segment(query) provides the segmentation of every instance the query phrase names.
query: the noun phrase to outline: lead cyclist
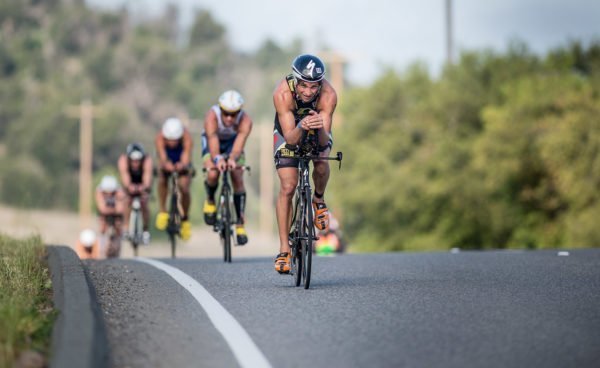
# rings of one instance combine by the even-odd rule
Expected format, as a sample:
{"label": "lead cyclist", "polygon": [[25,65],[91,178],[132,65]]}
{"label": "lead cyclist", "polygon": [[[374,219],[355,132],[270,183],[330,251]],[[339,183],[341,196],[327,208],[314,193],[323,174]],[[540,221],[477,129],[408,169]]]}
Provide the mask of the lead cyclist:
{"label": "lead cyclist", "polygon": [[[292,72],[280,81],[273,94],[274,107],[276,111],[274,133],[275,164],[280,182],[280,188],[276,205],[276,213],[280,245],[279,253],[275,260],[275,270],[282,274],[289,273],[291,260],[289,238],[292,202],[298,179],[298,160],[294,158],[294,151],[305,136],[312,137],[313,143],[322,157],[328,156],[333,144],[331,132],[332,120],[337,103],[337,94],[333,87],[325,78],[325,65],[318,57],[308,54],[303,54],[296,57],[292,63]],[[315,212],[315,226],[324,232],[329,226],[329,212],[324,197],[330,171],[328,161],[324,160],[313,161],[314,169],[312,175],[314,186],[313,205]]]}

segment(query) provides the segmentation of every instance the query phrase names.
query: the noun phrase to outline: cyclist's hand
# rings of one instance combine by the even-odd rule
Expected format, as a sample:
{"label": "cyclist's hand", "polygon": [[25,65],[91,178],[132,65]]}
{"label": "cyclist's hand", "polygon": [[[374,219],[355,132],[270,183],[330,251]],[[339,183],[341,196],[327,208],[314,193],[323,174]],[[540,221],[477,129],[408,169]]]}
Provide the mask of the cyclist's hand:
{"label": "cyclist's hand", "polygon": [[226,170],[227,166],[227,162],[222,158],[220,158],[216,164],[217,169],[221,172],[224,172]]}
{"label": "cyclist's hand", "polygon": [[237,168],[237,165],[236,160],[230,157],[227,162],[227,166],[228,166],[230,170],[233,170]]}
{"label": "cyclist's hand", "polygon": [[315,130],[319,129],[323,127],[323,120],[321,115],[315,111],[314,110],[310,110],[308,115],[301,120],[301,128],[304,130]]}
{"label": "cyclist's hand", "polygon": [[137,191],[138,188],[137,187],[135,184],[129,184],[127,188],[128,193],[131,195],[135,195]]}
{"label": "cyclist's hand", "polygon": [[171,161],[167,161],[163,166],[163,170],[167,172],[171,172],[175,171],[175,167],[173,163]]}

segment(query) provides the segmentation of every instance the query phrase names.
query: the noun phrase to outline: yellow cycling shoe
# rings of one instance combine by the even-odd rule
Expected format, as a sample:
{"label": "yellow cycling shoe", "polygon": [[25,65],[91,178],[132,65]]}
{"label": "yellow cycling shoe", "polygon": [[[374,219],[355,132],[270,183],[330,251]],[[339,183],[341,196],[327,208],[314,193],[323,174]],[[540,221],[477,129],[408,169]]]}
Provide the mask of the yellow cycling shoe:
{"label": "yellow cycling shoe", "polygon": [[189,240],[191,236],[191,224],[190,222],[186,220],[187,221],[182,221],[180,231],[181,239],[185,241]]}
{"label": "yellow cycling shoe", "polygon": [[156,217],[156,220],[155,225],[158,230],[165,230],[167,226],[169,218],[169,216],[167,212],[159,212]]}
{"label": "yellow cycling shoe", "polygon": [[243,225],[236,225],[236,236],[237,244],[240,245],[245,245],[248,241],[248,239],[247,234]]}
{"label": "yellow cycling shoe", "polygon": [[216,206],[213,202],[212,204],[206,200],[203,207],[204,217],[205,223],[208,225],[214,225],[216,221]]}

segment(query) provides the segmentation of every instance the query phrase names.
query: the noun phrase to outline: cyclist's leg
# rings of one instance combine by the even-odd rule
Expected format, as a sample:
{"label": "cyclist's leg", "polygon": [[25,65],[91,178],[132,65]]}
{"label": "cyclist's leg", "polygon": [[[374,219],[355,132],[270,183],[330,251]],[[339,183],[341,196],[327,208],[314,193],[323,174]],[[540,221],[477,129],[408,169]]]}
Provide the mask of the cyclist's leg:
{"label": "cyclist's leg", "polygon": [[210,155],[207,151],[204,157],[204,166],[207,170],[206,179],[204,183],[206,192],[206,199],[203,206],[203,212],[206,225],[214,225],[216,218],[216,214],[215,195],[218,185],[219,175],[219,171],[215,170],[211,170],[216,167],[215,166],[211,159]]}
{"label": "cyclist's leg", "polygon": [[291,266],[291,262],[289,238],[289,234],[291,225],[292,207],[292,202],[298,179],[298,171],[297,167],[282,167],[277,169],[278,175],[280,182],[280,189],[277,200],[276,207],[276,213],[280,243],[279,253],[276,257],[275,262],[275,268],[278,273],[289,273]]}
{"label": "cyclist's leg", "polygon": [[149,192],[145,191],[141,193],[140,198],[141,209],[143,224],[143,229],[144,231],[148,231],[149,225],[150,213],[148,204],[149,200]]}
{"label": "cyclist's leg", "polygon": [[298,169],[295,167],[282,167],[276,170],[280,181],[280,188],[276,205],[276,213],[280,243],[280,253],[288,252],[290,251],[289,240],[290,223],[292,208],[292,201],[297,183],[298,179]]}
{"label": "cyclist's leg", "polygon": [[247,244],[248,238],[244,225],[245,225],[245,212],[246,194],[243,179],[243,171],[237,170],[232,172],[232,179],[234,191],[234,195],[233,197],[236,214],[236,235],[238,245],[242,245]]}
{"label": "cyclist's leg", "polygon": [[[329,226],[329,214],[327,206],[325,203],[324,196],[330,173],[329,161],[325,160],[321,161],[317,160],[313,161],[314,169],[312,174],[314,185],[314,191],[312,200],[315,211],[315,219],[314,217],[315,226],[320,230],[326,230]],[[329,155],[331,148],[330,146],[318,155],[324,157],[330,156]]]}
{"label": "cyclist's leg", "polygon": [[189,211],[191,200],[190,191],[191,175],[181,175],[178,181],[181,198],[181,202],[183,210],[183,214],[182,219],[186,221],[189,216]]}
{"label": "cyclist's leg", "polygon": [[181,175],[178,182],[181,196],[181,201],[183,212],[180,232],[182,240],[188,240],[191,236],[191,224],[189,220],[189,211],[191,200],[190,191],[191,175]]}
{"label": "cyclist's leg", "polygon": [[133,198],[131,195],[127,194],[126,199],[124,202],[123,207],[124,219],[122,228],[123,232],[126,236],[129,235],[129,226],[131,207]]}
{"label": "cyclist's leg", "polygon": [[167,226],[169,216],[166,207],[166,200],[168,192],[168,174],[160,169],[158,177],[157,189],[159,200],[159,212],[156,217],[155,225],[157,229],[161,230],[165,230]]}
{"label": "cyclist's leg", "polygon": [[106,237],[108,227],[105,215],[100,214],[98,215],[99,237],[98,236],[99,244],[99,253],[104,257],[108,248],[108,243]]}

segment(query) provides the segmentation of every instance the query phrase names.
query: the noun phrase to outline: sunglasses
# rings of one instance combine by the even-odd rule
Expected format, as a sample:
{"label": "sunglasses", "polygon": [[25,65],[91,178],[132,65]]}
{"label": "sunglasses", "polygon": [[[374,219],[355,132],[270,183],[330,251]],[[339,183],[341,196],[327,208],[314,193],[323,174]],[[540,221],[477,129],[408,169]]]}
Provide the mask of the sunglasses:
{"label": "sunglasses", "polygon": [[228,112],[224,110],[221,109],[222,114],[227,117],[235,117],[239,112],[240,111],[234,112]]}

